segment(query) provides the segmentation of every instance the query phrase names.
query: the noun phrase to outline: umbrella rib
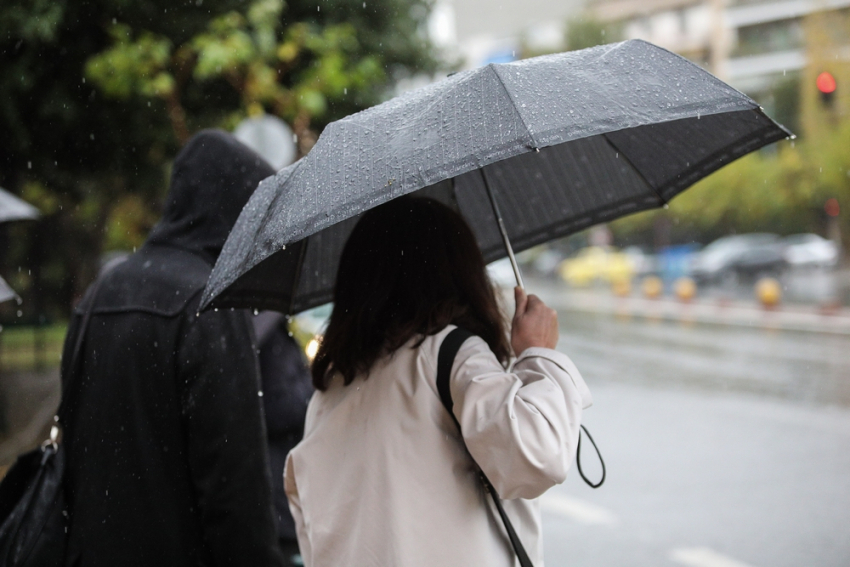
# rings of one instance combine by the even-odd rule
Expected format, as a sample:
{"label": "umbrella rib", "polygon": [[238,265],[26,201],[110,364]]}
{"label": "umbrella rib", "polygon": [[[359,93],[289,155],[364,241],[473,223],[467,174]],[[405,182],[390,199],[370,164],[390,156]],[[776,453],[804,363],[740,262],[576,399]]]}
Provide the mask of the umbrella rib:
{"label": "umbrella rib", "polygon": [[492,63],[487,66],[492,70],[499,82],[511,103],[511,104],[525,129],[531,141],[530,149],[538,150],[539,148],[532,131],[521,112],[517,109],[510,91],[501,76],[495,64]]}
{"label": "umbrella rib", "polygon": [[605,133],[603,137],[608,144],[615,150],[618,156],[621,155],[625,161],[647,186],[653,191],[660,201],[660,206],[665,206],[669,203],[662,195],[660,191],[651,184],[644,175],[632,162],[625,153],[620,150],[608,137]]}

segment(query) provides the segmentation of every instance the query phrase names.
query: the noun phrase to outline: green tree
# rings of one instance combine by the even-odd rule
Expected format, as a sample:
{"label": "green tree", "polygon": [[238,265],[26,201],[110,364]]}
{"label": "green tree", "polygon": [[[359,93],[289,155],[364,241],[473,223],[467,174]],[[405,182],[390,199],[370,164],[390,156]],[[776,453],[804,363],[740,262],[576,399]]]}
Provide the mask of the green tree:
{"label": "green tree", "polygon": [[0,271],[23,291],[25,316],[43,310],[34,297],[49,297],[54,315],[66,315],[69,302],[92,280],[102,250],[138,246],[155,220],[167,182],[167,165],[187,137],[203,127],[231,127],[249,113],[272,112],[289,121],[300,135],[302,152],[328,122],[381,101],[398,78],[436,68],[428,45],[418,32],[427,16],[427,0],[331,0],[316,2],[269,0],[66,0],[6,0],[0,8],[0,143],[0,184],[34,203],[45,214],[35,227],[15,227],[0,235]]}
{"label": "green tree", "polygon": [[582,49],[619,41],[620,34],[616,27],[612,25],[603,23],[597,19],[591,14],[585,13],[567,20],[565,30],[565,49],[569,51]]}

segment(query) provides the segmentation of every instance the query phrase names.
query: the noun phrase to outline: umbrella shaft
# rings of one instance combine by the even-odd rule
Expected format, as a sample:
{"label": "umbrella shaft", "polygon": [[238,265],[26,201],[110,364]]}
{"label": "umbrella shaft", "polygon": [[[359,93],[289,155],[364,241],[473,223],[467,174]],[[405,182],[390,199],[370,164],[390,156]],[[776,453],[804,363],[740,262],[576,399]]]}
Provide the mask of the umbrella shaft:
{"label": "umbrella shaft", "polygon": [[511,245],[507,233],[498,204],[492,191],[483,168],[479,169],[494,212],[507,254],[513,269],[517,283],[520,288],[525,289],[521,274]]}

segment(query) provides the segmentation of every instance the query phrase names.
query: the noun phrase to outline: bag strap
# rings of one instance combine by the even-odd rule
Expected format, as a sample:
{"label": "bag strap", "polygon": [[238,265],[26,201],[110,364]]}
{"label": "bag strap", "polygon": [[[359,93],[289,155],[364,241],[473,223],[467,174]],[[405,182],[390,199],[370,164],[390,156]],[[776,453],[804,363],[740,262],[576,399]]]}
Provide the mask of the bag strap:
{"label": "bag strap", "polygon": [[[455,328],[445,337],[439,351],[437,369],[437,387],[440,398],[444,406],[461,432],[461,427],[452,410],[453,406],[450,389],[450,379],[452,366],[457,353],[461,346],[473,333],[461,328]],[[504,525],[512,546],[519,561],[521,567],[533,567],[527,553],[502,505],[501,500],[492,484],[479,466],[478,474],[486,492],[490,494]]]}

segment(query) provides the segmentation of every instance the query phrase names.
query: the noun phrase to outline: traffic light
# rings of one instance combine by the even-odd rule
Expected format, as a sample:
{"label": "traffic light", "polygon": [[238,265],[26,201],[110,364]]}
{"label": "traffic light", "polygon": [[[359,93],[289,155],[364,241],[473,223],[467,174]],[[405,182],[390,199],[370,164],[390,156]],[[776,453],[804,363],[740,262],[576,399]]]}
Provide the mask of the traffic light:
{"label": "traffic light", "polygon": [[836,80],[832,74],[828,72],[822,72],[817,76],[816,84],[820,94],[823,105],[827,107],[831,107],[837,86]]}

